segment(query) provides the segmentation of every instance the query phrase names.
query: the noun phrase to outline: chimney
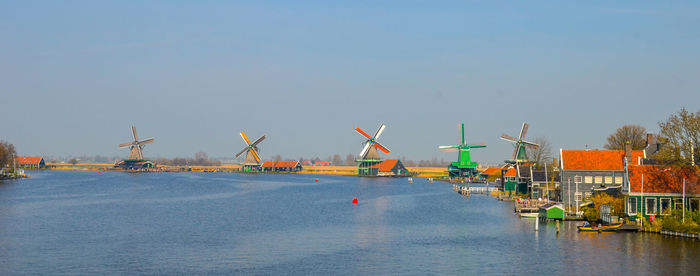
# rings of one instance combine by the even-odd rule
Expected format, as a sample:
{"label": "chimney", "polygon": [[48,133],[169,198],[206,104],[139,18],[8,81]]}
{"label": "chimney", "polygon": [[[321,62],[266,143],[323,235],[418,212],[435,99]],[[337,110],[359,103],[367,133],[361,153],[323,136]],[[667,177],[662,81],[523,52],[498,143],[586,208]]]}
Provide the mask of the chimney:
{"label": "chimney", "polygon": [[647,146],[655,144],[655,139],[654,134],[651,133],[647,133],[646,144]]}
{"label": "chimney", "polygon": [[630,164],[631,160],[631,155],[632,147],[629,141],[625,143],[625,157],[627,161],[628,164]]}

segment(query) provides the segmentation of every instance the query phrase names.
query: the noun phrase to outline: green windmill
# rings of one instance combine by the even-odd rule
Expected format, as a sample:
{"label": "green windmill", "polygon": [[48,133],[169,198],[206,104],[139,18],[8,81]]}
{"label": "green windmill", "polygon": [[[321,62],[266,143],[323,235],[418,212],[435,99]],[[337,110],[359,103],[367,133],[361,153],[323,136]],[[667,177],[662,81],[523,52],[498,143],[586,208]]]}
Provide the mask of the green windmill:
{"label": "green windmill", "polygon": [[515,138],[506,134],[501,134],[501,139],[514,143],[514,151],[511,160],[506,160],[507,163],[512,163],[517,164],[524,163],[528,161],[528,159],[526,151],[526,147],[533,149],[537,149],[539,146],[538,144],[524,140],[528,130],[529,126],[528,124],[524,122],[521,129],[519,137]]}
{"label": "green windmill", "polygon": [[473,148],[486,148],[486,143],[468,144],[466,143],[464,129],[464,125],[463,122],[460,126],[461,134],[461,144],[454,146],[439,146],[440,151],[453,152],[458,152],[458,162],[453,162],[449,165],[448,169],[450,177],[473,177],[478,174],[477,169],[478,163],[471,160],[470,151]]}
{"label": "green windmill", "polygon": [[526,147],[535,150],[540,146],[538,144],[524,140],[528,130],[529,125],[525,121],[522,125],[518,138],[513,137],[506,134],[501,134],[501,139],[513,143],[514,147],[514,151],[510,160],[505,160],[506,163],[513,164],[516,171],[516,177],[505,177],[503,184],[504,191],[514,191],[518,193],[528,194],[531,189],[531,180],[520,176],[520,169],[521,165],[527,165],[531,162],[527,158]]}

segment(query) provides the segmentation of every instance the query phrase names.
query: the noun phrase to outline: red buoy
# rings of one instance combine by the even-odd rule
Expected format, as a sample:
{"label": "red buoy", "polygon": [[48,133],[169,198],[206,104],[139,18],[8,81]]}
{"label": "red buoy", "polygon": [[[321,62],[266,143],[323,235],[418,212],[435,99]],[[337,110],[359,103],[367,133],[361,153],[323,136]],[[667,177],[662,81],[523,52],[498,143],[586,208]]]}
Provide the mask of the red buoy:
{"label": "red buoy", "polygon": [[315,181],[316,182],[320,181],[316,178]]}
{"label": "red buoy", "polygon": [[353,198],[352,203],[356,205],[357,203],[358,205],[358,199],[357,198]]}
{"label": "red buoy", "polygon": [[98,173],[100,173],[102,172],[98,170]]}

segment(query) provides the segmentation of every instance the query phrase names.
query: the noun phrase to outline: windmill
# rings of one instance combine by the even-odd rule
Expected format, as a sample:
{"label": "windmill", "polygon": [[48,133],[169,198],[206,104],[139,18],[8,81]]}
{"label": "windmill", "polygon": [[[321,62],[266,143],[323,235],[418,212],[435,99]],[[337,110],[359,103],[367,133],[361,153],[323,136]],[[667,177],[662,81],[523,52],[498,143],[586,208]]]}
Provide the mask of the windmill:
{"label": "windmill", "polygon": [[251,142],[248,138],[244,132],[240,132],[240,135],[244,141],[248,145],[243,148],[240,152],[235,155],[235,157],[240,157],[243,153],[247,153],[243,163],[243,170],[247,172],[251,172],[260,171],[261,159],[258,153],[259,151],[258,145],[265,139],[265,135],[263,135],[251,143]]}
{"label": "windmill", "polygon": [[535,143],[523,140],[527,133],[529,125],[524,122],[519,135],[517,139],[511,136],[504,134],[501,135],[501,139],[508,141],[514,144],[514,151],[510,160],[506,160],[506,162],[512,164],[516,172],[516,177],[509,177],[503,180],[504,190],[516,191],[520,193],[528,193],[530,181],[522,179],[520,173],[520,165],[529,161],[526,152],[526,148],[536,149],[540,146]]}
{"label": "windmill", "polygon": [[375,176],[379,172],[377,167],[382,161],[377,150],[378,149],[387,154],[391,153],[387,148],[380,144],[377,140],[384,130],[386,126],[382,123],[373,136],[371,136],[364,131],[358,127],[355,130],[362,135],[367,139],[364,143],[363,148],[359,155],[358,164],[358,175],[370,175]]}
{"label": "windmill", "polygon": [[382,123],[374,136],[371,136],[358,127],[355,130],[359,133],[368,139],[364,142],[364,146],[359,156],[361,160],[380,160],[379,153],[378,155],[377,148],[386,154],[390,154],[390,150],[378,143],[377,140],[385,128],[386,126]]}
{"label": "windmill", "polygon": [[143,159],[143,148],[145,144],[153,143],[154,139],[155,138],[151,138],[139,141],[139,138],[135,126],[132,126],[133,141],[125,143],[119,144],[119,148],[130,147],[130,153],[128,159],[122,161],[115,164],[115,167],[121,167],[127,169],[131,169],[150,168],[154,167],[154,163]]}
{"label": "windmill", "polygon": [[500,138],[506,141],[513,142],[515,147],[511,159],[505,162],[518,164],[519,163],[527,162],[528,158],[526,152],[526,148],[536,149],[540,146],[535,143],[523,140],[527,133],[529,125],[524,122],[521,129],[519,137],[517,139],[513,137],[506,134],[502,134]]}
{"label": "windmill", "polygon": [[470,151],[473,148],[486,148],[486,143],[467,144],[465,138],[464,127],[464,123],[460,124],[461,138],[461,144],[454,146],[439,146],[439,150],[446,152],[458,152],[458,161],[450,164],[448,168],[449,175],[452,177],[472,177],[477,175],[476,167],[478,166],[478,162],[471,162]]}

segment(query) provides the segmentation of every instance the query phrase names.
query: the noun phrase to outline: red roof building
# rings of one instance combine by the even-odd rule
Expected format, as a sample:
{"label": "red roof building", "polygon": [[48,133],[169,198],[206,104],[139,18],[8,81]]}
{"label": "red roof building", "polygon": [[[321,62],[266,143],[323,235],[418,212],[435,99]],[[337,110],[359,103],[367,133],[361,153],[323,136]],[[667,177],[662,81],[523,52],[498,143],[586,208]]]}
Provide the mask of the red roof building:
{"label": "red roof building", "polygon": [[299,161],[266,161],[261,165],[262,171],[273,172],[297,172],[302,170],[302,167]]}
{"label": "red roof building", "polygon": [[626,212],[630,217],[635,218],[640,214],[648,218],[653,216],[670,214],[672,209],[677,209],[682,208],[684,203],[687,210],[700,210],[700,194],[699,175],[700,171],[699,168],[652,165],[637,165],[628,167],[629,177],[629,193],[627,194],[625,208]]}
{"label": "red roof building", "polygon": [[[561,159],[561,170],[568,170],[595,171],[624,171],[624,160],[625,152],[621,150],[562,150],[560,151]],[[642,159],[646,157],[644,150],[636,150],[631,152],[631,158],[630,165],[639,165]]]}
{"label": "red roof building", "polygon": [[316,161],[315,163],[314,161],[314,166],[330,166],[331,164],[331,162],[327,161]]}
{"label": "red roof building", "polygon": [[[578,205],[590,199],[593,194],[593,190],[605,187],[618,187],[625,191],[625,151],[621,150],[568,150],[560,149],[560,173],[561,201],[568,206],[573,206]],[[630,161],[628,165],[639,165],[645,157],[645,152],[642,150],[629,151]]]}
{"label": "red roof building", "polygon": [[376,164],[368,167],[371,171],[375,171],[377,176],[407,176],[411,174],[402,163],[399,159],[388,159]]}
{"label": "red roof building", "polygon": [[43,158],[44,157],[37,156],[39,157],[27,157],[19,156],[15,158],[16,161],[18,166],[27,169],[45,168],[45,162]]}

